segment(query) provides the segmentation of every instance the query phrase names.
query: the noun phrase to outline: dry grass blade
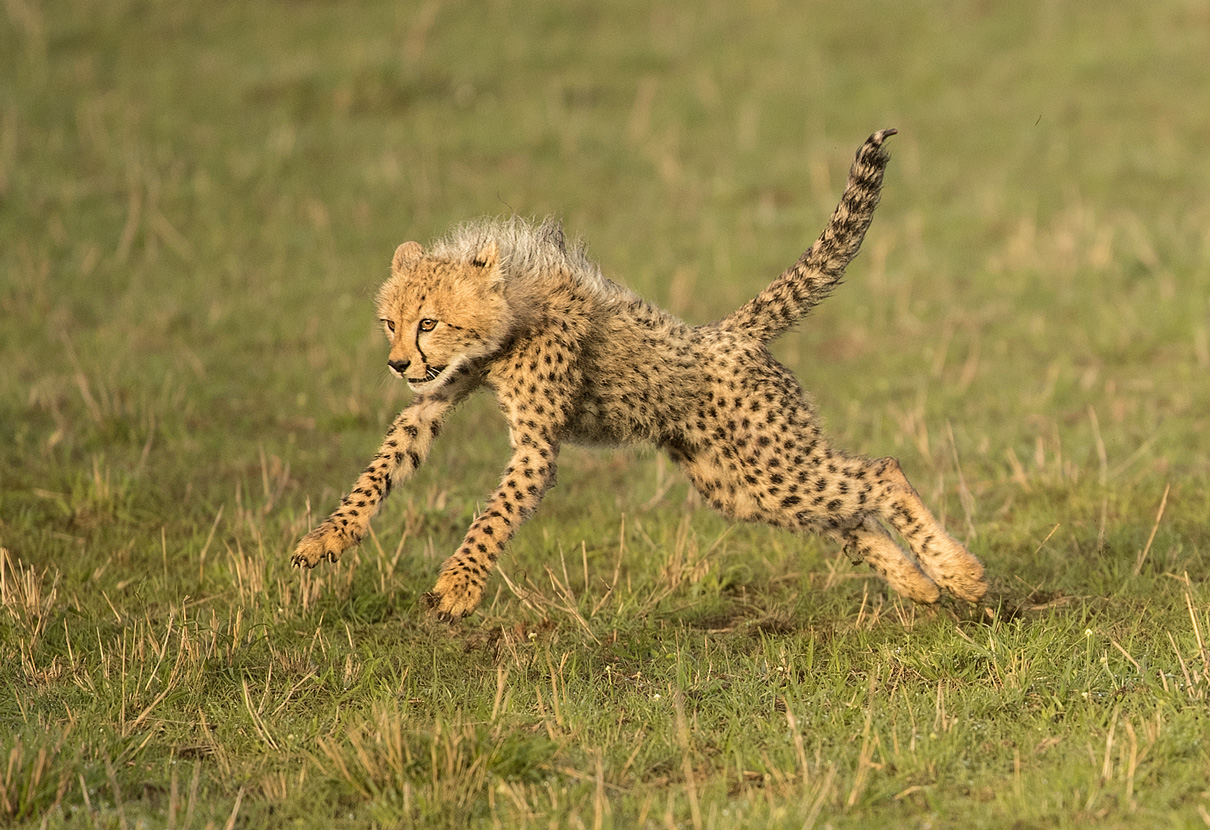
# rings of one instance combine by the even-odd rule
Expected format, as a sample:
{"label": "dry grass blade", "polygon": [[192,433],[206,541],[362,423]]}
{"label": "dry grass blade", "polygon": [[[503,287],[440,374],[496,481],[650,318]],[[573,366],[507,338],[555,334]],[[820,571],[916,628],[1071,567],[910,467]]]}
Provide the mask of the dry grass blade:
{"label": "dry grass blade", "polygon": [[499,568],[497,572],[509,590],[525,608],[538,615],[542,620],[549,617],[548,609],[553,607],[553,603],[543,595],[541,591],[534,589],[531,582],[529,587],[522,587],[515,584],[508,575],[506,568]]}
{"label": "dry grass blade", "polygon": [[245,788],[241,786],[238,792],[230,815],[225,825],[225,830],[234,830],[237,818],[245,792]]}
{"label": "dry grass blade", "polygon": [[[244,704],[256,733],[262,738],[269,748],[275,751],[280,749],[279,745],[270,732],[261,716],[260,707],[255,707],[251,700],[248,684],[246,678],[241,684]],[[267,678],[265,686],[269,684]]]}
{"label": "dry grass blade", "polygon": [[1171,485],[1169,483],[1165,488],[1157,513],[1155,520],[1144,548],[1139,552],[1133,571],[1134,576],[1140,575],[1144,563],[1148,555],[1162,519],[1166,506]]}
{"label": "dry grass blade", "polygon": [[[1203,677],[1210,681],[1210,655],[1207,651],[1195,605],[1190,591],[1186,588],[1184,596],[1192,627],[1203,667]],[[1185,578],[1186,586],[1190,582],[1187,572]]]}
{"label": "dry grass blade", "polygon": [[562,598],[563,602],[550,601],[549,606],[560,610],[574,621],[594,643],[600,643],[588,622],[580,612],[578,606],[578,601],[570,587],[566,569],[565,557],[563,563],[563,580],[561,581],[551,568],[547,567],[545,569],[551,584]]}
{"label": "dry grass blade", "polygon": [[685,785],[690,807],[692,824],[695,830],[701,830],[703,824],[698,791],[694,769],[693,753],[683,703],[683,696],[679,691],[673,694],[673,700],[676,722],[676,736],[682,752],[682,771],[685,778]]}

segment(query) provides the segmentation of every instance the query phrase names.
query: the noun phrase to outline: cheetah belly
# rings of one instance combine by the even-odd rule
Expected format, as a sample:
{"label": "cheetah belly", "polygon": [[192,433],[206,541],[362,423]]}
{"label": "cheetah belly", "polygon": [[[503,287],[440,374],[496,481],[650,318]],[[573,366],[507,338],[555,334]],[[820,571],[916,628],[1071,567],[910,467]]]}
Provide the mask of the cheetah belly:
{"label": "cheetah belly", "polygon": [[635,443],[642,440],[644,436],[638,435],[626,419],[619,419],[610,407],[605,406],[599,399],[590,399],[582,402],[568,424],[567,439],[569,443],[586,446],[611,447]]}

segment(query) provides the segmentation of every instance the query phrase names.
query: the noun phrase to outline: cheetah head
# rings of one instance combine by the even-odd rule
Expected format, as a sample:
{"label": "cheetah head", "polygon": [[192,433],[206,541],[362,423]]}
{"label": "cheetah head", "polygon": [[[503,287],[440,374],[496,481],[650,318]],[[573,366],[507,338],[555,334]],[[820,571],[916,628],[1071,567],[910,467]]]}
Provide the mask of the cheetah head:
{"label": "cheetah head", "polygon": [[495,241],[490,241],[468,262],[427,256],[418,242],[400,244],[393,259],[391,276],[381,288],[376,301],[378,315],[390,344],[388,367],[416,393],[429,392],[447,383],[465,366],[498,350],[507,338],[512,325],[512,315],[503,293],[504,278]]}

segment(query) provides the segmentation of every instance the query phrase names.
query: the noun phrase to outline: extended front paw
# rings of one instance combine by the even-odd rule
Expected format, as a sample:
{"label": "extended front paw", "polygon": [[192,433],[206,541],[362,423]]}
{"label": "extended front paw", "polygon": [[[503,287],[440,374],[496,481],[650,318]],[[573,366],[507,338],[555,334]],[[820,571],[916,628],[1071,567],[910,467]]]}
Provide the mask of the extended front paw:
{"label": "extended front paw", "polygon": [[345,535],[331,525],[324,523],[311,531],[297,544],[291,559],[292,565],[312,568],[325,559],[331,562],[336,562],[340,556],[351,544]]}
{"label": "extended front paw", "polygon": [[452,565],[448,563],[439,577],[429,598],[432,608],[440,618],[448,620],[457,620],[472,613],[481,602],[483,594],[483,585],[476,581],[468,571],[464,570],[457,564]]}

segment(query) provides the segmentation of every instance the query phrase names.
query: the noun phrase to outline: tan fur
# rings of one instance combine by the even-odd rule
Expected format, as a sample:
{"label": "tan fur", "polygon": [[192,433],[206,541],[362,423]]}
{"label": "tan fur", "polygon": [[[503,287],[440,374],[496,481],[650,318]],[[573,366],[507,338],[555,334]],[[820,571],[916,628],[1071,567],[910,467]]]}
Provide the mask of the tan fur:
{"label": "tan fur", "polygon": [[[512,455],[500,485],[442,569],[432,595],[439,614],[452,619],[471,613],[479,604],[490,571],[505,545],[555,481],[557,455],[563,442],[605,445],[653,443],[668,453],[715,508],[732,518],[825,533],[877,570],[895,590],[919,602],[936,602],[942,588],[963,599],[977,602],[986,590],[982,566],[928,511],[894,459],[870,460],[836,451],[822,436],[817,416],[794,376],[772,358],[765,346],[829,293],[857,253],[877,203],[887,157],[882,144],[894,131],[875,133],[858,152],[842,200],[820,239],[760,295],[718,323],[692,328],[602,276],[580,246],[568,247],[558,224],[487,220],[459,228],[426,251],[415,241],[399,245],[376,305],[391,345],[387,363],[418,395],[393,423],[379,451],[334,513],[298,543],[293,563],[311,567],[359,542],[393,482],[404,480],[422,464],[447,412],[478,387],[493,391],[509,424]],[[911,556],[888,536],[888,524],[911,548]]]}

